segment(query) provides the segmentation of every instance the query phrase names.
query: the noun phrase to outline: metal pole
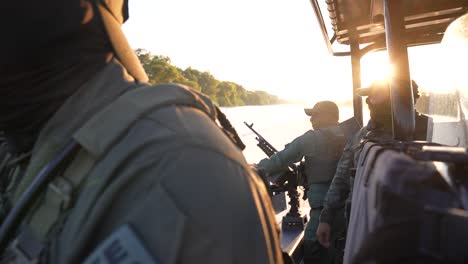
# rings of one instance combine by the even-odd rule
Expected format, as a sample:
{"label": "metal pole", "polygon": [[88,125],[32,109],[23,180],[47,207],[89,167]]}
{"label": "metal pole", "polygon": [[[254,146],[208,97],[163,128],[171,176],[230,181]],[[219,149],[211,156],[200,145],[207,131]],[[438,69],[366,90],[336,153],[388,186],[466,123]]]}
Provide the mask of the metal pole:
{"label": "metal pole", "polygon": [[386,38],[387,47],[390,63],[393,67],[394,71],[389,83],[390,84],[393,127],[393,135],[395,140],[409,141],[413,139],[415,128],[414,101],[411,84],[406,40],[405,33],[404,11],[403,6],[404,0],[384,0],[384,11]]}
{"label": "metal pole", "polygon": [[359,47],[359,43],[357,39],[351,39],[350,45],[351,55],[352,70],[353,90],[353,100],[354,116],[361,126],[363,125],[363,120],[362,99],[360,96],[356,94],[356,89],[361,88],[361,66],[360,68],[361,53]]}

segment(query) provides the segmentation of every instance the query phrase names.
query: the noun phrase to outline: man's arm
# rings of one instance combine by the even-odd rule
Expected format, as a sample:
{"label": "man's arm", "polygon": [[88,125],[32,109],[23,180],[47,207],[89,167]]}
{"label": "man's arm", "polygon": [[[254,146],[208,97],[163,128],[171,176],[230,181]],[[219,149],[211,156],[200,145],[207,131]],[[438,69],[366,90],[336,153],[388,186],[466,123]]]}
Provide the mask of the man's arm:
{"label": "man's arm", "polygon": [[[123,224],[129,224],[138,236],[143,247],[160,263],[281,263],[281,252],[274,214],[265,189],[254,175],[245,167],[228,159],[223,155],[197,146],[191,147],[187,146],[182,149],[176,149],[165,154],[157,165],[144,168],[136,179],[127,184],[113,201],[113,209],[106,216],[100,233]],[[111,235],[103,234],[104,239]]]}
{"label": "man's arm", "polygon": [[286,145],[284,149],[276,153],[269,158],[265,158],[258,163],[258,167],[267,173],[270,174],[279,172],[286,167],[291,164],[301,161],[304,156],[304,149],[307,148],[310,152],[316,147],[315,138],[313,131],[309,131],[304,134],[300,136],[295,139],[290,143]]}
{"label": "man's arm", "polygon": [[[282,263],[276,220],[268,193],[256,175],[252,174],[241,153],[203,112],[184,107],[168,107],[160,109],[135,123],[95,167],[89,174],[89,185],[80,194],[57,241],[54,246],[51,263],[73,263],[91,255],[107,239],[122,226],[130,226],[142,247],[159,263]],[[113,247],[111,253],[122,253]]]}
{"label": "man's arm", "polygon": [[[184,212],[187,221],[181,247],[180,257],[181,263],[214,263],[226,260],[242,263],[280,263],[280,250],[275,218],[268,194],[259,179],[244,167],[237,164],[216,153],[208,153],[204,149],[185,149],[183,155],[175,154],[174,167],[168,168],[170,171],[164,174],[176,176],[163,179],[162,184],[167,191]],[[178,165],[183,162],[186,173],[181,172]]]}

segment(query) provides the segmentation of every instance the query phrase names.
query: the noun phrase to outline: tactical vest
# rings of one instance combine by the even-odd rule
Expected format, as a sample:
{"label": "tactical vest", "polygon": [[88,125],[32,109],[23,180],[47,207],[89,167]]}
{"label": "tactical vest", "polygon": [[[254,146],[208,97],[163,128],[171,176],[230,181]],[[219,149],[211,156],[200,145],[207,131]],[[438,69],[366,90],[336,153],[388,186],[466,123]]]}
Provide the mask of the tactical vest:
{"label": "tactical vest", "polygon": [[[0,230],[1,255],[0,263],[39,263],[44,260],[44,254],[47,250],[48,242],[60,232],[60,228],[72,206],[74,201],[84,189],[82,187],[89,173],[98,161],[86,151],[82,151],[82,147],[75,140],[71,139],[70,143],[47,164],[40,171],[29,185],[20,191],[21,196],[14,201],[13,207],[3,220]],[[139,87],[126,92],[87,121],[83,127],[92,127],[93,122],[108,122],[107,130],[95,132],[100,136],[100,142],[94,142],[103,148],[107,145],[112,144],[112,140],[119,137],[129,127],[144,114],[169,105],[177,105],[199,109],[208,115],[220,128],[240,149],[245,148],[239,137],[219,108],[211,102],[209,98],[191,89],[177,85],[167,84],[153,87]],[[44,180],[43,186],[34,190],[34,186],[40,179]],[[110,118],[118,118],[120,122],[111,122]],[[73,210],[81,210],[74,206]],[[79,128],[76,134],[81,133]],[[32,199],[26,198],[30,195]],[[26,200],[25,204],[21,203]],[[9,224],[10,228],[6,229]]]}
{"label": "tactical vest", "polygon": [[319,155],[315,156],[305,156],[305,160],[304,165],[308,184],[323,183],[330,182],[333,178],[336,170],[337,164],[342,154],[344,148],[345,142],[346,144],[344,135],[335,135],[329,131],[325,130],[315,130],[323,136],[325,143],[328,147],[323,150]]}

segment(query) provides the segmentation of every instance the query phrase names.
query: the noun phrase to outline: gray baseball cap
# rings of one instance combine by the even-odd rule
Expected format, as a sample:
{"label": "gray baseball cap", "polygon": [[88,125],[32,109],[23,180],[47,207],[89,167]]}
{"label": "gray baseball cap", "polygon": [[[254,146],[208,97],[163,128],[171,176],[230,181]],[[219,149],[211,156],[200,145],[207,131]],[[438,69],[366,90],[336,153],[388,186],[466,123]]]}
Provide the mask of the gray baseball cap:
{"label": "gray baseball cap", "polygon": [[339,111],[338,107],[335,102],[329,101],[320,101],[315,104],[313,108],[305,108],[304,111],[306,115],[311,116],[315,114],[326,114],[336,118],[337,120],[339,117]]}

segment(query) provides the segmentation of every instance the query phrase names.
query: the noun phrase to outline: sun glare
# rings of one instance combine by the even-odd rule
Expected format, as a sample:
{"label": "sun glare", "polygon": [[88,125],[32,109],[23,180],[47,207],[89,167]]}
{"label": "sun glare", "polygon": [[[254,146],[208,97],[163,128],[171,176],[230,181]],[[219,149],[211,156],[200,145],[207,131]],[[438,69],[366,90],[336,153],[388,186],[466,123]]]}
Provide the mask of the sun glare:
{"label": "sun glare", "polygon": [[[439,93],[453,93],[456,88],[460,88],[467,83],[464,64],[463,62],[467,57],[465,48],[465,53],[459,49],[449,46],[444,43],[413,48],[408,49],[410,65],[411,78],[418,83],[420,91],[424,92]],[[386,52],[376,52],[365,55],[361,61],[361,79],[363,87],[369,86],[373,81],[384,81],[390,79],[395,73],[395,69],[389,62],[388,57]]]}
{"label": "sun glare", "polygon": [[459,65],[453,63],[459,54],[450,54],[454,51],[439,44],[423,47],[421,47],[413,52],[413,64],[411,65],[412,75],[413,79],[419,84],[420,90],[432,93],[441,93],[445,94],[454,92],[457,86],[454,77],[455,76],[454,72],[459,68]]}
{"label": "sun glare", "polygon": [[382,82],[388,81],[394,72],[394,68],[390,65],[387,56],[386,52],[375,52],[377,53],[372,53],[365,56],[363,58],[361,61],[361,82],[363,87],[366,87],[370,85],[375,81]]}

